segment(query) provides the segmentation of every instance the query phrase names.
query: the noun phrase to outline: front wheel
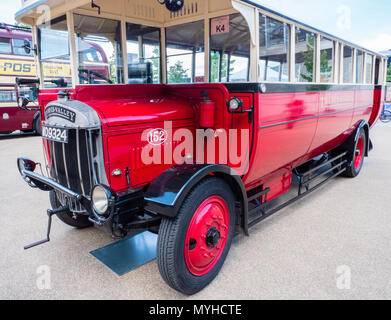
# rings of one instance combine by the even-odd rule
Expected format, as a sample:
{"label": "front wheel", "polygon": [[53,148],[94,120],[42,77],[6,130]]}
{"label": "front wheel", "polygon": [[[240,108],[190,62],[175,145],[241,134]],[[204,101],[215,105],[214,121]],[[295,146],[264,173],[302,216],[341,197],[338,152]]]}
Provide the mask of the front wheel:
{"label": "front wheel", "polygon": [[34,121],[33,127],[35,131],[36,135],[41,136],[42,134],[41,117],[41,115],[39,115]]}
{"label": "front wheel", "polygon": [[366,134],[364,129],[360,129],[360,131],[358,137],[352,146],[354,148],[352,153],[353,157],[347,167],[347,169],[345,172],[345,176],[352,178],[357,177],[361,171],[364,163],[365,155],[365,151],[367,148],[367,143]]}
{"label": "front wheel", "polygon": [[171,287],[187,295],[191,295],[200,291],[213,281],[221,269],[229,251],[234,233],[236,220],[234,196],[229,186],[220,179],[212,177],[200,182],[189,194],[185,200],[176,217],[172,219],[164,218],[159,231],[157,254],[158,267],[162,277]]}

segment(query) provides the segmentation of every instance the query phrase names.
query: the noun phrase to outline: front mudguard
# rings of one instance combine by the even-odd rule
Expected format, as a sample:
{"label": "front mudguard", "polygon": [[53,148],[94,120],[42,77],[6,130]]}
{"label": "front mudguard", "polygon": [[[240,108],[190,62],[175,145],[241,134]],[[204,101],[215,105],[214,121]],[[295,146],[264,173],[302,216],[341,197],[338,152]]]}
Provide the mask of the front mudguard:
{"label": "front mudguard", "polygon": [[180,165],[174,166],[167,170],[151,183],[144,196],[144,209],[151,213],[166,217],[172,218],[176,216],[186,197],[193,188],[197,184],[207,176],[215,176],[224,180],[231,188],[238,204],[237,217],[238,223],[248,235],[248,231],[245,222],[245,218],[248,214],[248,209],[247,194],[242,179],[234,170],[227,166],[215,164],[195,165]]}

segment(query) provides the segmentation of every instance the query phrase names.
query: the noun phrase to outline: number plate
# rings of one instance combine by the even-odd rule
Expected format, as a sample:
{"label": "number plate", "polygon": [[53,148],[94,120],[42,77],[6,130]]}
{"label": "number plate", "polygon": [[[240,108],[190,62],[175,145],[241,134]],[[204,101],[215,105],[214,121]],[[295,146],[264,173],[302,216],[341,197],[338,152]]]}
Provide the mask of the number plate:
{"label": "number plate", "polygon": [[62,128],[58,128],[47,126],[42,126],[42,137],[49,140],[62,143],[68,143],[68,129]]}

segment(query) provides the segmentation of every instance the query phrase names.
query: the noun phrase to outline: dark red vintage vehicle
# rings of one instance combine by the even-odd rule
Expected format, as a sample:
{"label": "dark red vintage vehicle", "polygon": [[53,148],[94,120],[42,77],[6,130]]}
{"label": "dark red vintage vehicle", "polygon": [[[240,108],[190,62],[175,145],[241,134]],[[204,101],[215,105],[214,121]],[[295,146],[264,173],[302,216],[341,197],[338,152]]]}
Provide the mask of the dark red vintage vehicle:
{"label": "dark red vintage vehicle", "polygon": [[[97,226],[120,238],[135,229],[145,229],[158,233],[157,261],[162,277],[172,287],[186,294],[194,294],[210,283],[221,269],[236,233],[249,234],[249,228],[289,204],[305,196],[338,175],[354,177],[359,174],[372,146],[370,130],[376,123],[383,105],[386,68],[386,58],[265,8],[253,1],[186,1],[183,7],[176,2],[166,1],[166,8],[155,0],[143,0],[131,5],[125,0],[118,8],[109,1],[99,1],[101,8],[90,7],[90,1],[63,4],[68,13],[51,21],[52,32],[65,32],[70,40],[72,87],[59,90],[40,88],[39,103],[42,107],[46,176],[37,173],[35,161],[18,158],[19,172],[29,185],[49,192],[52,209],[48,211],[49,221],[54,214],[65,223],[77,228]],[[86,77],[77,71],[81,63],[77,40],[104,35],[113,49],[110,79],[111,84],[83,85]],[[18,20],[34,24],[36,14],[32,6],[17,13]],[[44,43],[38,42],[39,57],[48,56]],[[59,12],[58,1],[46,1],[47,5]],[[43,31],[39,25],[33,27],[39,40]],[[126,14],[115,20],[116,10],[125,10]]]}
{"label": "dark red vintage vehicle", "polygon": [[[33,108],[30,110],[21,110],[17,104],[16,77],[24,77],[31,78],[36,77],[36,71],[33,54],[32,52],[28,53],[24,50],[25,41],[31,42],[32,38],[30,28],[0,24],[0,134],[7,134],[17,130],[25,132],[31,132],[36,131],[40,132],[40,111],[38,107]],[[31,90],[25,89],[20,91],[20,96],[26,97],[32,101],[36,101],[37,97]]]}

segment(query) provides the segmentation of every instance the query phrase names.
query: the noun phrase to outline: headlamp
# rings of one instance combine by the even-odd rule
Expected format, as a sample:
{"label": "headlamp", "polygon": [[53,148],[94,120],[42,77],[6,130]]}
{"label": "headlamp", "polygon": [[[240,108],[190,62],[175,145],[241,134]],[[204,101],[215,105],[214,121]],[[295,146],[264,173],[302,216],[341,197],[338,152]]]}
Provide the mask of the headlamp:
{"label": "headlamp", "polygon": [[109,203],[111,199],[112,196],[110,191],[104,187],[100,185],[96,185],[93,190],[92,193],[91,199],[94,211],[97,215],[101,216],[105,216],[107,213],[109,209]]}
{"label": "headlamp", "polygon": [[232,97],[228,102],[228,105],[229,111],[234,113],[235,112],[240,112],[242,110],[243,106],[243,101],[236,97]]}

